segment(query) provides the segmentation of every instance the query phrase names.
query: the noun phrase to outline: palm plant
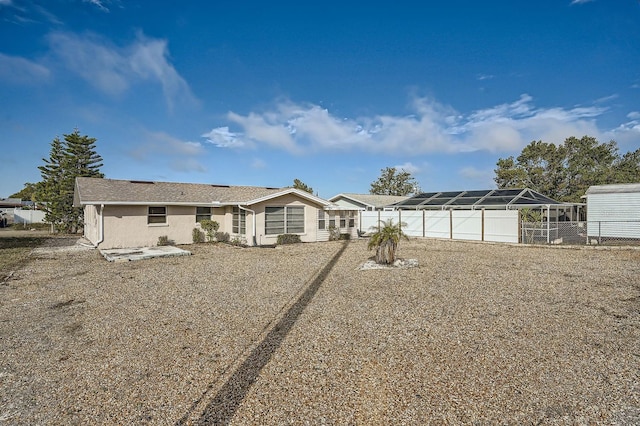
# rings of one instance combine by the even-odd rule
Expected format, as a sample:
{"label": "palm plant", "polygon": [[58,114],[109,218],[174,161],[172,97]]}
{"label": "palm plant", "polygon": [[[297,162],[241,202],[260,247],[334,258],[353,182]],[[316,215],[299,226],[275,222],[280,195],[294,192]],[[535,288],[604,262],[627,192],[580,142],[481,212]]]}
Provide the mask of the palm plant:
{"label": "palm plant", "polygon": [[392,218],[387,221],[382,221],[381,225],[372,227],[376,231],[371,236],[368,245],[368,249],[376,248],[376,252],[375,259],[376,263],[389,265],[394,263],[396,259],[396,254],[398,243],[401,238],[408,240],[408,236],[402,232],[402,226],[406,226],[406,224],[401,222],[394,225]]}

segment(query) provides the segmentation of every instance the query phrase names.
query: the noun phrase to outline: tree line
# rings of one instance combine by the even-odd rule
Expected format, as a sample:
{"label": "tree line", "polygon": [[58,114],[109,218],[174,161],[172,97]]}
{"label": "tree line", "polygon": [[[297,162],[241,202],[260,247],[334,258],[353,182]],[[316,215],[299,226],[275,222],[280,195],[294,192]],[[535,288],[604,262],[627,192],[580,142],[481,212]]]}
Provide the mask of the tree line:
{"label": "tree line", "polygon": [[[541,141],[533,141],[525,147],[517,157],[499,158],[496,164],[494,180],[498,188],[529,188],[562,202],[580,202],[587,189],[593,185],[640,182],[640,149],[621,155],[616,142],[600,143],[595,137],[583,136],[582,138],[570,137],[558,145]],[[42,180],[37,183],[26,183],[23,189],[10,197],[35,200],[45,212],[45,220],[61,232],[77,232],[83,225],[82,209],[73,207],[75,177],[105,177],[100,171],[103,159],[96,151],[96,139],[80,133],[76,128],[72,133],[63,135],[63,140],[57,137],[52,140],[49,158],[43,158],[43,165],[38,167]],[[379,178],[370,184],[370,194],[407,196],[421,192],[418,183],[411,173],[394,167],[382,168]],[[313,189],[298,179],[294,179],[293,187],[311,193]]]}
{"label": "tree line", "polygon": [[523,149],[519,157],[500,158],[497,163],[494,180],[499,188],[529,188],[561,202],[579,202],[590,186],[597,185],[640,182],[640,149],[620,155],[616,141],[601,144],[593,137],[585,136],[579,139],[575,137],[569,137],[561,144],[557,145],[540,141],[533,141]]}

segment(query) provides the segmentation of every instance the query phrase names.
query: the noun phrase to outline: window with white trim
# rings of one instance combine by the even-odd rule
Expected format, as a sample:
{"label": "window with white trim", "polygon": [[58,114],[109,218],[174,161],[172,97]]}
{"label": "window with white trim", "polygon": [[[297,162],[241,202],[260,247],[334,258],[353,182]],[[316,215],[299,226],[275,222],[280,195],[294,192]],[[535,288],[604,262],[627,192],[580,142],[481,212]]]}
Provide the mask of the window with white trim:
{"label": "window with white trim", "polygon": [[339,221],[340,225],[340,228],[345,228],[346,226],[346,213],[343,211],[340,212],[340,217]]}
{"label": "window with white trim", "polygon": [[318,229],[320,230],[324,230],[326,226],[325,214],[324,210],[318,210]]}
{"label": "window with white trim", "polygon": [[304,233],[304,226],[305,222],[304,215],[304,206],[285,206],[281,207],[265,207],[265,234],[270,235]]}
{"label": "window with white trim", "polygon": [[198,223],[202,221],[203,220],[210,220],[212,212],[211,213],[212,208],[210,207],[196,207],[196,222]]}
{"label": "window with white trim", "polygon": [[348,221],[349,225],[347,225],[351,228],[355,227],[355,212],[353,211],[349,211],[348,214]]}
{"label": "window with white trim", "polygon": [[241,209],[238,207],[233,207],[232,228],[232,234],[244,234],[246,231],[246,211]]}
{"label": "window with white trim", "polygon": [[165,224],[167,221],[167,208],[163,206],[148,206],[148,219],[147,224]]}
{"label": "window with white trim", "polygon": [[329,214],[329,229],[334,229],[335,227],[336,222],[335,217],[335,213],[331,212]]}

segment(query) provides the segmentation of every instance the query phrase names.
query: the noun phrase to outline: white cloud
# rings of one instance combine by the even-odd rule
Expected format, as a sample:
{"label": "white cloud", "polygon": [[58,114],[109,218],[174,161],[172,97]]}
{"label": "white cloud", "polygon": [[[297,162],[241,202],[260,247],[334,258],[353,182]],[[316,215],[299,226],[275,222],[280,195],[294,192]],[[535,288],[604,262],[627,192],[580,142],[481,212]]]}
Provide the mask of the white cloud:
{"label": "white cloud", "polygon": [[428,98],[415,98],[410,106],[415,113],[405,116],[383,115],[354,118],[338,118],[321,106],[310,104],[297,104],[287,101],[277,103],[267,110],[243,115],[233,112],[228,113],[227,118],[238,130],[232,130],[228,127],[217,127],[202,136],[218,147],[253,147],[264,145],[294,153],[331,152],[356,150],[366,152],[405,155],[417,155],[427,153],[453,153],[478,151],[499,152],[517,152],[533,140],[561,143],[569,136],[589,134],[598,137],[602,135],[595,122],[596,118],[607,111],[606,107],[536,108],[530,95],[523,94],[516,101],[474,111],[464,114]]}
{"label": "white cloud", "polygon": [[100,91],[112,96],[120,96],[129,90],[132,85],[144,81],[160,83],[169,109],[179,102],[192,104],[196,102],[187,83],[179,74],[170,62],[166,40],[148,38],[141,34],[131,45],[121,47],[115,46],[95,35],[89,34],[81,36],[71,33],[56,32],[49,35],[49,44],[54,55],[61,60],[68,70],[77,74]]}
{"label": "white cloud", "polygon": [[104,5],[104,1],[98,0],[82,0],[86,3],[89,3],[94,5],[99,9],[106,12],[109,12],[109,9]]}
{"label": "white cloud", "polygon": [[228,127],[225,126],[212,129],[210,132],[200,135],[203,137],[210,143],[222,148],[233,147],[240,147],[245,146],[240,134],[232,132],[230,132]]}
{"label": "white cloud", "polygon": [[616,140],[622,151],[626,151],[628,149],[636,150],[638,147],[640,139],[640,111],[633,111],[626,115],[629,120],[611,131],[606,133],[606,139]]}
{"label": "white cloud", "polygon": [[421,171],[420,167],[419,167],[415,165],[410,162],[405,162],[404,164],[393,166],[397,169],[395,170],[404,171],[413,175],[417,174]]}
{"label": "white cloud", "polygon": [[48,80],[50,76],[50,72],[49,69],[42,65],[32,61],[19,57],[11,56],[0,53],[0,81],[6,81],[19,84],[31,84]]}
{"label": "white cloud", "polygon": [[207,168],[198,161],[204,152],[204,146],[199,142],[185,141],[163,132],[143,132],[142,138],[144,142],[129,153],[133,158],[139,161],[144,162],[159,156],[167,159],[170,168],[176,171],[183,172],[190,171],[205,172]]}

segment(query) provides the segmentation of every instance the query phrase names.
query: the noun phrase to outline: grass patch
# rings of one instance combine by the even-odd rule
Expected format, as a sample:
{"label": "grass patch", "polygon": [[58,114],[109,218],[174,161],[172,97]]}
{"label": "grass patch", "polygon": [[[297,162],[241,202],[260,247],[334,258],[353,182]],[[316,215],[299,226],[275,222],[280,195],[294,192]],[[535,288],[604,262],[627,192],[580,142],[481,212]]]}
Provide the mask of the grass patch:
{"label": "grass patch", "polygon": [[9,237],[5,238],[0,238],[0,283],[2,283],[9,274],[13,271],[26,263],[29,254],[32,249],[41,245],[46,238],[44,237]]}

